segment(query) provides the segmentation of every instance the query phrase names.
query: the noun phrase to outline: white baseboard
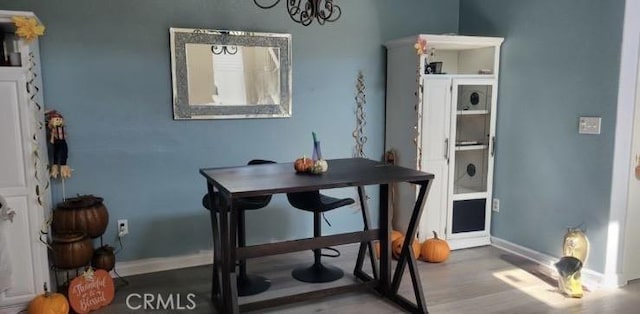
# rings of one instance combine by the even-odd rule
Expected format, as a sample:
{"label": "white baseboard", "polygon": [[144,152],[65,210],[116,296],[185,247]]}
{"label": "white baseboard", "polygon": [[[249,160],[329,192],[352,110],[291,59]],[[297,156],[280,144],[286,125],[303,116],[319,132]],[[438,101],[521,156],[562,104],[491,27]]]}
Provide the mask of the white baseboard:
{"label": "white baseboard", "polygon": [[482,246],[491,245],[490,237],[486,236],[486,237],[463,238],[457,239],[447,239],[447,241],[451,250],[455,250],[469,248]]}
{"label": "white baseboard", "polygon": [[[509,252],[532,261],[546,268],[550,274],[557,274],[554,264],[560,259],[519,245],[502,239],[491,236],[491,242],[492,246]],[[623,287],[627,282],[622,282],[620,276],[616,275],[610,275],[606,276],[599,272],[586,268],[582,268],[582,275],[583,285],[592,291],[599,288]]]}
{"label": "white baseboard", "polygon": [[192,267],[205,265],[213,263],[213,252],[210,250],[205,250],[195,254],[171,257],[155,258],[142,259],[138,260],[121,262],[116,263],[115,269],[121,277],[149,273],[171,270]]}

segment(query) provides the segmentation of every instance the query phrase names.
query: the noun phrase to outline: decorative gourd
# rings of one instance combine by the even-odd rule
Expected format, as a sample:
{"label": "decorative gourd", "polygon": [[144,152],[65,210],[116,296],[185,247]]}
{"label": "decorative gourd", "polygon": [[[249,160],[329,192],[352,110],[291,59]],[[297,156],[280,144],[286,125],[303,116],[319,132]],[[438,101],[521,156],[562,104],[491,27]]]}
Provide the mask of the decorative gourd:
{"label": "decorative gourd", "polygon": [[311,170],[312,173],[315,174],[320,174],[325,172],[328,170],[328,166],[327,162],[323,159],[316,160]]}
{"label": "decorative gourd", "polygon": [[115,259],[114,248],[108,245],[104,245],[94,251],[93,256],[91,263],[94,268],[109,271],[113,269],[115,265]]}
{"label": "decorative gourd", "polygon": [[[394,241],[392,243],[392,249],[393,257],[397,259],[400,256],[402,248],[405,238],[405,236],[401,236]],[[414,240],[411,247],[413,251],[414,255],[414,258],[418,258],[421,254],[421,248],[420,243],[418,239],[414,239]]]}
{"label": "decorative gourd", "polygon": [[86,233],[89,238],[96,238],[104,234],[109,220],[108,212],[101,197],[96,197],[92,195],[77,196],[79,197],[70,198],[59,204],[53,212],[52,230],[57,234],[76,232]]}
{"label": "decorative gourd", "polygon": [[584,264],[588,256],[589,250],[589,241],[585,233],[581,229],[577,228],[569,228],[567,232],[564,236],[563,247],[563,252],[564,256],[570,256],[574,257],[578,259]]}
{"label": "decorative gourd", "polygon": [[[393,229],[390,235],[391,241],[391,243],[397,239],[403,236],[401,232],[394,230]],[[380,258],[380,244],[377,240],[374,245],[376,257],[379,258]]]}
{"label": "decorative gourd", "polygon": [[446,241],[438,238],[437,233],[433,230],[434,238],[429,239],[425,240],[421,247],[421,257],[420,259],[427,262],[436,263],[444,262],[448,259],[450,252],[450,247]]}
{"label": "decorative gourd", "polygon": [[313,160],[309,158],[305,157],[303,157],[295,160],[294,165],[295,172],[302,173],[310,172],[314,164]]}
{"label": "decorative gourd", "polygon": [[68,314],[69,310],[69,304],[65,296],[59,293],[51,293],[48,291],[46,283],[44,285],[44,294],[39,295],[34,298],[30,303],[27,310],[27,314]]}

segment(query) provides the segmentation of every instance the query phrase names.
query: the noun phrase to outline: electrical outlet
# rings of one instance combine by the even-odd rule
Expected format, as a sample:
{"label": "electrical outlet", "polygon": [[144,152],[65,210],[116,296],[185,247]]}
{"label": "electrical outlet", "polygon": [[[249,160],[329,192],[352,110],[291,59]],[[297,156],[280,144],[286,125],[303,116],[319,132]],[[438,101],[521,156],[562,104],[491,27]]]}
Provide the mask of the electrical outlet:
{"label": "electrical outlet", "polygon": [[496,198],[494,198],[492,204],[492,210],[496,212],[499,212],[500,210],[500,200]]}
{"label": "electrical outlet", "polygon": [[128,234],[129,231],[128,226],[128,220],[126,219],[119,219],[118,221],[117,219],[118,233],[118,237],[122,238],[123,237]]}

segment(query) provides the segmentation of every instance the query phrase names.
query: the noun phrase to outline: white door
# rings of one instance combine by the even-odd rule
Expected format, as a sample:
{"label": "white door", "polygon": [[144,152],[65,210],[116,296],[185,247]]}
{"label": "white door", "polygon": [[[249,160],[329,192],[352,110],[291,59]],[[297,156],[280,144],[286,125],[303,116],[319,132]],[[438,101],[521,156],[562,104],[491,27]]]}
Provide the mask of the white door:
{"label": "white door", "polygon": [[434,230],[440,237],[444,237],[446,220],[447,196],[447,169],[449,160],[448,155],[450,143],[449,135],[450,127],[451,79],[433,75],[423,77],[422,156],[422,170],[434,174],[435,176],[426,201],[424,212],[420,220],[419,240],[423,241],[427,238],[431,238]]}
{"label": "white door", "polygon": [[448,195],[447,239],[489,237],[490,207],[492,191],[493,165],[496,101],[495,93],[496,89],[495,79],[480,78],[453,79],[451,111],[451,144],[449,148],[450,157]]}
{"label": "white door", "polygon": [[628,194],[626,226],[625,229],[624,262],[624,270],[625,280],[631,280],[640,278],[640,228],[636,227],[640,217],[640,176],[635,175],[636,167],[640,167],[640,55],[638,62],[638,70],[636,78],[637,82],[635,97],[635,109],[633,127],[632,144],[631,148],[632,156]]}
{"label": "white door", "polygon": [[27,302],[39,291],[41,291],[45,275],[42,269],[42,263],[46,263],[46,253],[41,246],[37,243],[39,234],[38,226],[42,223],[42,219],[32,190],[34,180],[32,171],[30,171],[32,154],[29,125],[32,112],[28,110],[25,89],[25,80],[21,73],[15,72],[7,73],[1,72],[0,78],[0,192],[7,200],[10,206],[16,213],[12,224],[8,221],[0,222],[0,235],[9,255],[12,277],[12,287],[0,296],[0,313],[4,305]]}

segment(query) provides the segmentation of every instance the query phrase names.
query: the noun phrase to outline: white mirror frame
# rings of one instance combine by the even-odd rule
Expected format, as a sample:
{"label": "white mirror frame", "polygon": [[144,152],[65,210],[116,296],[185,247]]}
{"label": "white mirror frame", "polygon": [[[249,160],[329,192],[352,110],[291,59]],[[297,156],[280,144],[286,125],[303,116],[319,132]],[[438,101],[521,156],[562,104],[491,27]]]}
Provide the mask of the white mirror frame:
{"label": "white mirror frame", "polygon": [[[276,118],[284,118],[291,117],[292,111],[292,103],[291,34],[249,32],[241,31],[209,30],[203,29],[170,28],[170,34],[173,104],[174,120],[211,119]],[[186,44],[201,44],[253,47],[274,47],[279,49],[280,67],[280,103],[271,105],[253,104],[223,106],[191,105],[189,101],[189,86],[187,69]]]}

